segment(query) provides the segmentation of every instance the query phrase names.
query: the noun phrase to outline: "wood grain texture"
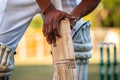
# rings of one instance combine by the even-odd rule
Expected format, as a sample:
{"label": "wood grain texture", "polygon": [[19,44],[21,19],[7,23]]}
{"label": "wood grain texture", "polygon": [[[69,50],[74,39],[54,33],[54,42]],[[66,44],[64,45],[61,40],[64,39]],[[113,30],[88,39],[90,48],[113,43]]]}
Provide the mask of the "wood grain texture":
{"label": "wood grain texture", "polygon": [[75,63],[75,59],[73,46],[72,41],[71,35],[70,24],[68,20],[62,20],[60,24],[60,28],[61,36],[62,36],[61,38],[57,38],[56,43],[52,44],[52,49],[51,47],[52,51],[52,55],[54,68],[54,80],[77,80],[76,77],[77,79],[76,75],[77,76],[76,72]]}

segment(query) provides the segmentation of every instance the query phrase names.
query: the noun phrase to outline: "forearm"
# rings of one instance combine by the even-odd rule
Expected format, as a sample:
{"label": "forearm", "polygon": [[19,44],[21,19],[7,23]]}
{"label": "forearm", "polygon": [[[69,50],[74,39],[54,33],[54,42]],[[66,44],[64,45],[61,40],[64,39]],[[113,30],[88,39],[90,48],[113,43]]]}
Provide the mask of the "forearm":
{"label": "forearm", "polygon": [[77,17],[78,19],[85,16],[91,12],[96,8],[100,1],[101,0],[82,0],[82,2],[73,10],[71,14]]}
{"label": "forearm", "polygon": [[48,8],[52,6],[53,8],[53,6],[50,0],[36,0],[37,3],[41,9],[44,14],[46,12]]}

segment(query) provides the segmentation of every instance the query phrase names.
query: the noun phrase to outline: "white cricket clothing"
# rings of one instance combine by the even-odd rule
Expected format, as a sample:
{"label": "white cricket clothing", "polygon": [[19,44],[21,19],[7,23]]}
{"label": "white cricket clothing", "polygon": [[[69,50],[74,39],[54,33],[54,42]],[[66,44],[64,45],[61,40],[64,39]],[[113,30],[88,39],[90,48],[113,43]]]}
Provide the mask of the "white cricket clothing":
{"label": "white cricket clothing", "polygon": [[[40,14],[41,13],[40,9],[37,4],[35,0],[0,0],[0,43],[8,46],[9,46],[14,52],[17,46],[19,41],[23,35],[25,31],[30,23],[32,19],[36,14]],[[77,5],[82,0],[51,0],[51,1],[56,8],[63,11],[67,13],[70,13]],[[80,19],[77,23],[77,25],[80,24],[80,25],[84,22]],[[79,27],[81,26],[76,26]]]}

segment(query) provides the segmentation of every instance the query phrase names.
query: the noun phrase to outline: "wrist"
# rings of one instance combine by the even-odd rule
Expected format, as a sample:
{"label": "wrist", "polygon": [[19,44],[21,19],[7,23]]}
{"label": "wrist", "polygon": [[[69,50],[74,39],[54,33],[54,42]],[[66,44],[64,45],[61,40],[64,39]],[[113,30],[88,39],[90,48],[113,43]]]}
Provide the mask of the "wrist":
{"label": "wrist", "polygon": [[81,16],[73,12],[70,14],[74,16],[76,21],[78,21],[81,17]]}
{"label": "wrist", "polygon": [[36,0],[37,3],[41,10],[43,14],[45,14],[51,10],[52,8],[55,9],[52,3],[51,4],[51,0]]}
{"label": "wrist", "polygon": [[55,8],[52,4],[51,2],[44,11],[43,9],[43,14],[46,15],[46,13],[50,13],[48,12],[56,9]]}

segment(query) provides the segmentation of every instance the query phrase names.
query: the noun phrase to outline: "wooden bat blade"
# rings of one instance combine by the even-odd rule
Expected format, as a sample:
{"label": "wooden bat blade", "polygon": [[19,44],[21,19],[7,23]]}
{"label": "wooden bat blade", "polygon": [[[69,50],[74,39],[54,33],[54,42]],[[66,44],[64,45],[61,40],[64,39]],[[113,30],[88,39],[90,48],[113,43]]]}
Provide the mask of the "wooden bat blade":
{"label": "wooden bat blade", "polygon": [[77,77],[76,78],[77,73],[76,75],[75,60],[74,51],[72,41],[70,26],[70,24],[68,20],[62,20],[60,24],[60,28],[61,36],[62,36],[61,38],[57,38],[56,43],[52,44],[52,54],[54,69],[55,73],[54,74],[54,79],[57,80],[78,80],[76,79]]}

